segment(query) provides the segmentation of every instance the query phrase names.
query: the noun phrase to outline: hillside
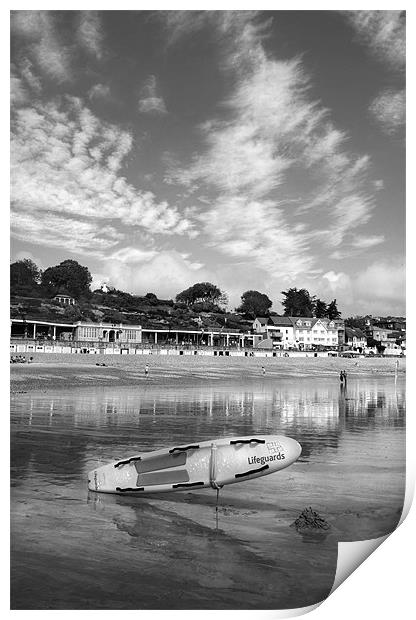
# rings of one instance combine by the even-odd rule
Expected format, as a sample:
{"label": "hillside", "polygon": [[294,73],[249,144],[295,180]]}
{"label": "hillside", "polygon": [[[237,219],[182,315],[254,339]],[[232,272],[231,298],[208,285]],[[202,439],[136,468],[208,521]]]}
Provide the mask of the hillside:
{"label": "hillside", "polygon": [[183,303],[176,303],[172,300],[160,300],[152,292],[144,296],[137,296],[113,289],[107,292],[96,290],[87,297],[79,300],[75,306],[65,307],[46,294],[39,296],[39,291],[29,291],[32,295],[24,294],[27,292],[11,289],[10,310],[11,318],[17,318],[64,323],[72,323],[78,321],[119,323],[140,325],[145,328],[162,329],[193,329],[213,327],[233,329],[246,331],[252,327],[252,321],[244,319],[240,314],[217,311],[207,312],[200,308],[194,309]]}

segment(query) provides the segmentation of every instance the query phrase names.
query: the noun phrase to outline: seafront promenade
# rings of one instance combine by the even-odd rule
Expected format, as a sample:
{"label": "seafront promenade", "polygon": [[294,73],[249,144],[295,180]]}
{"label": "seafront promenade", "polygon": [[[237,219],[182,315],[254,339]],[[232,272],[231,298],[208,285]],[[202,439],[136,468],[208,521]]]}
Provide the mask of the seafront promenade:
{"label": "seafront promenade", "polygon": [[292,351],[235,347],[213,347],[189,345],[176,346],[150,345],[120,346],[107,343],[103,346],[97,346],[93,343],[40,343],[12,341],[10,347],[10,354],[58,354],[103,355],[133,355],[190,356],[264,357],[328,357],[328,355],[336,356],[338,352],[334,351]]}

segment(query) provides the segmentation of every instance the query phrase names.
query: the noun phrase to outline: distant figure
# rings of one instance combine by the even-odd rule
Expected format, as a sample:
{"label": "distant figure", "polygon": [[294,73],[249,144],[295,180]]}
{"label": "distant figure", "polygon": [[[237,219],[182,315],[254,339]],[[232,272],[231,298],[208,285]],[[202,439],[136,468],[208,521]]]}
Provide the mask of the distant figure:
{"label": "distant figure", "polygon": [[265,375],[266,373],[265,367],[263,365],[262,367],[262,374]]}
{"label": "distant figure", "polygon": [[346,388],[347,382],[347,374],[345,370],[343,371],[342,372],[345,386]]}
{"label": "distant figure", "polygon": [[149,371],[149,366],[147,363],[145,366],[145,376],[148,377]]}
{"label": "distant figure", "polygon": [[397,373],[399,369],[399,360],[396,360],[395,365],[395,372]]}
{"label": "distant figure", "polygon": [[342,387],[344,380],[344,375],[343,371],[341,371],[339,376],[341,385]]}

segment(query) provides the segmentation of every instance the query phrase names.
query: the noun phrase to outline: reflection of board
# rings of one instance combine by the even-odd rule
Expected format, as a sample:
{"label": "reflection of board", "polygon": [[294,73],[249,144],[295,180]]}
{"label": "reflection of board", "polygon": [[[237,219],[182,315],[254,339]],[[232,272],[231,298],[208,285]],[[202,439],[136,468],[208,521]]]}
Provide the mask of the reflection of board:
{"label": "reflection of board", "polygon": [[150,493],[208,487],[216,488],[265,475],[284,469],[297,460],[301,452],[301,446],[293,439],[283,436],[264,435],[220,439],[167,448],[152,452],[142,453],[123,460],[119,460],[89,472],[89,489],[96,492],[113,493]]}

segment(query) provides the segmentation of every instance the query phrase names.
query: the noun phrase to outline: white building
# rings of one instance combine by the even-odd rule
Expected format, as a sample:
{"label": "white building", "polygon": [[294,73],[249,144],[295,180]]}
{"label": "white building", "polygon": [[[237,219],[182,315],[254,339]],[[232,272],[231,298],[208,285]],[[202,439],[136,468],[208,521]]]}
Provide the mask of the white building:
{"label": "white building", "polygon": [[142,328],[138,325],[130,325],[103,323],[88,323],[79,321],[75,325],[73,341],[81,342],[94,341],[98,342],[121,343],[119,344],[132,343],[140,344],[142,341]]}
{"label": "white building", "polygon": [[291,317],[294,322],[295,334],[295,341],[300,349],[306,349],[318,346],[335,348],[339,345],[338,327],[335,321],[324,318],[300,317]]}

